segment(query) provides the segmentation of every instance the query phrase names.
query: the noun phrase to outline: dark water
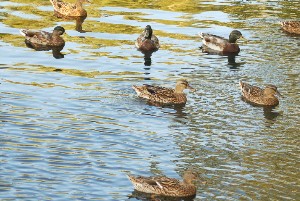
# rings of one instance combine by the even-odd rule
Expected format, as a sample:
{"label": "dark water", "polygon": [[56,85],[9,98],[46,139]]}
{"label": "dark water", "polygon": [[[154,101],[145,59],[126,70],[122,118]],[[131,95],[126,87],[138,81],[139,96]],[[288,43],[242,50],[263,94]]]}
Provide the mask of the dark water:
{"label": "dark water", "polygon": [[[133,188],[125,174],[162,175],[179,178],[185,169],[192,167],[201,175],[196,183],[198,188],[196,200],[299,200],[299,132],[300,113],[299,55],[300,37],[291,36],[281,31],[278,21],[300,18],[299,1],[149,1],[145,2],[127,1],[94,1],[86,7],[88,15],[82,25],[83,33],[77,32],[75,20],[65,20],[54,17],[50,1],[26,0],[0,1],[0,71],[1,75],[0,94],[0,137],[1,141],[0,158],[0,200],[138,200],[130,197]],[[197,91],[188,95],[188,102],[184,108],[151,106],[137,97],[130,85],[153,84],[173,87],[178,78],[186,78]],[[19,32],[21,28],[52,30],[57,24],[65,27],[66,33],[63,37],[67,42],[61,53],[64,58],[58,59],[53,57],[52,51],[37,51],[27,48]],[[197,33],[208,32],[226,37],[232,29],[239,29],[247,40],[239,42],[241,51],[235,59],[217,55],[208,55],[200,51],[201,43]],[[284,97],[276,108],[269,110],[249,105],[241,100],[238,82],[241,79],[260,86],[269,83],[275,84]],[[161,43],[161,48],[151,56],[151,66],[145,66],[144,56],[134,48],[134,41],[147,24],[151,24]]]}

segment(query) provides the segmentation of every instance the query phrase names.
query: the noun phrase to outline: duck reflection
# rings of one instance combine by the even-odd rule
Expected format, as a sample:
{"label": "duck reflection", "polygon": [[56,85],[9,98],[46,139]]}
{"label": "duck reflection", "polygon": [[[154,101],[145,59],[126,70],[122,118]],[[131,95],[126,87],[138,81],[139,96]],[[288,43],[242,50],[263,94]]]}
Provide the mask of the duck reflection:
{"label": "duck reflection", "polygon": [[[144,66],[145,64],[144,70],[145,70],[144,74],[147,76],[151,75],[150,74],[151,67],[150,69],[151,64],[151,60],[152,52],[142,52],[144,55]],[[151,80],[151,78],[149,77],[145,77],[144,80]]]}
{"label": "duck reflection", "polygon": [[211,49],[204,45],[200,47],[200,48],[204,54],[205,53],[211,55],[219,55],[225,57],[227,57],[228,63],[229,68],[232,70],[236,70],[241,66],[245,63],[238,62],[240,63],[237,63],[236,60],[236,56],[238,56],[238,53],[226,53],[218,51]]}
{"label": "duck reflection", "polygon": [[64,54],[61,53],[61,52],[64,47],[64,45],[58,46],[52,46],[38,45],[36,44],[34,45],[26,40],[25,39],[25,43],[28,48],[35,49],[37,51],[47,51],[52,50],[53,57],[56,59],[59,59],[64,58]]}
{"label": "duck reflection", "polygon": [[280,114],[279,112],[276,112],[272,110],[276,107],[270,107],[264,106],[263,109],[264,117],[269,120],[273,120],[277,118]]}
{"label": "duck reflection", "polygon": [[153,51],[145,51],[147,52],[141,51],[144,55],[144,65],[147,66],[151,66],[152,63],[151,58]]}
{"label": "duck reflection", "polygon": [[128,196],[129,200],[135,200],[152,201],[192,201],[194,200],[196,196],[182,197],[175,197],[165,196],[157,195],[146,193],[141,192],[136,190],[134,190],[131,195]]}
{"label": "duck reflection", "polygon": [[54,16],[56,16],[58,18],[65,20],[75,20],[76,26],[75,25],[75,30],[81,33],[84,33],[88,31],[83,30],[82,26],[87,16],[88,15],[82,16],[66,16],[61,14],[61,13],[54,11]]}
{"label": "duck reflection", "polygon": [[264,106],[260,105],[250,102],[246,99],[244,98],[246,97],[241,96],[241,100],[248,104],[249,104],[254,107],[262,108],[264,116],[267,120],[275,120],[279,115],[280,117],[280,113],[278,112],[273,111],[273,109],[277,106]]}

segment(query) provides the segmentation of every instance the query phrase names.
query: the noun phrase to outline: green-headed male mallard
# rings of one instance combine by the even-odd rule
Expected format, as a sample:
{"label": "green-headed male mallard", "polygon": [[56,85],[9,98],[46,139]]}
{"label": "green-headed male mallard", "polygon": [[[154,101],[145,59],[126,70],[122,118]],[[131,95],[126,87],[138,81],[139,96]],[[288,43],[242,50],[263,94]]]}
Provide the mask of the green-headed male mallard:
{"label": "green-headed male mallard", "polygon": [[20,31],[21,35],[25,36],[26,41],[25,42],[33,47],[38,46],[64,46],[65,42],[63,38],[61,36],[65,31],[64,27],[58,26],[56,27],[55,27],[52,33],[47,32],[45,31],[37,30],[21,29]]}
{"label": "green-headed male mallard", "polygon": [[284,30],[290,33],[295,34],[300,34],[300,21],[284,21],[286,22],[281,22],[281,25],[283,29]]}
{"label": "green-headed male mallard", "polygon": [[145,52],[157,51],[159,48],[160,47],[158,38],[153,34],[153,31],[150,25],[147,25],[143,32],[137,39],[135,43],[135,45],[140,51]]}
{"label": "green-headed male mallard", "polygon": [[196,174],[190,171],[186,171],[183,177],[183,181],[180,181],[174,178],[170,178],[162,176],[154,177],[135,176],[127,175],[137,191],[141,191],[141,192],[154,194],[167,196],[178,197],[187,197],[191,196],[196,195],[196,186],[192,182],[196,180],[197,176]]}
{"label": "green-headed male mallard", "polygon": [[253,86],[243,82],[241,81],[239,82],[242,93],[243,98],[247,101],[254,104],[262,106],[276,106],[279,104],[279,100],[278,99],[275,95],[281,96],[275,85],[265,85],[267,86],[263,89],[256,86]]}
{"label": "green-headed male mallard", "polygon": [[185,89],[189,89],[194,91],[195,89],[192,88],[186,80],[178,80],[176,84],[176,85],[175,89],[168,88],[156,86],[149,85],[137,86],[133,85],[133,89],[135,90],[139,97],[147,99],[152,102],[155,102],[165,104],[185,104],[187,100],[186,94],[182,91]]}
{"label": "green-headed male mallard", "polygon": [[66,3],[60,0],[50,0],[50,1],[52,4],[55,11],[65,16],[87,16],[87,12],[86,11],[83,7],[83,3],[88,2],[90,1],[86,0],[77,0],[77,2],[75,3]]}
{"label": "green-headed male mallard", "polygon": [[210,34],[204,33],[200,33],[199,35],[202,39],[203,44],[205,47],[215,51],[217,51],[221,53],[239,53],[240,49],[237,43],[236,42],[238,39],[243,38],[243,37],[240,31],[236,30],[234,30],[230,33],[229,38],[230,39],[226,39],[222,37]]}

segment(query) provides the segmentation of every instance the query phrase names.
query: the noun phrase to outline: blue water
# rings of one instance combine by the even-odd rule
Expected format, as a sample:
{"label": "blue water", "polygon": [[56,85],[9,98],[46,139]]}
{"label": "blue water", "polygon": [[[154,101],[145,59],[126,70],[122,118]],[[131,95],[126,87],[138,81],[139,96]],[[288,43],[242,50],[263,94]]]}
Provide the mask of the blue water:
{"label": "blue water", "polygon": [[[299,57],[300,37],[287,35],[280,28],[278,21],[299,17],[299,12],[293,2],[253,1],[213,1],[179,5],[170,3],[166,6],[159,6],[153,1],[153,6],[146,7],[134,2],[94,2],[86,7],[89,14],[82,26],[86,33],[80,33],[75,30],[75,21],[58,19],[53,16],[50,2],[30,2],[22,0],[0,2],[0,109],[0,137],[1,141],[0,158],[0,200],[139,200],[130,196],[134,190],[126,174],[147,175],[164,175],[180,179],[183,172],[189,168],[195,169],[200,176],[196,181],[197,193],[195,200],[298,200],[299,170],[296,165],[299,161]],[[187,91],[188,101],[184,107],[164,107],[151,105],[137,97],[131,85],[152,84],[174,87],[176,79],[186,78],[197,91],[193,93]],[[18,29],[28,27],[50,31],[57,25],[65,26],[66,32],[64,36],[66,44],[62,52],[65,58],[55,59],[50,51],[37,51],[27,48]],[[234,61],[225,56],[204,54],[199,49],[201,42],[197,35],[201,31],[227,37],[232,29],[239,29],[247,40],[239,42],[241,51]],[[240,79],[259,86],[271,83],[276,85],[284,98],[280,99],[280,105],[270,111],[242,102],[238,83]],[[151,66],[145,66],[144,55],[135,49],[134,42],[147,24],[151,24],[161,43],[161,48],[151,56]]]}

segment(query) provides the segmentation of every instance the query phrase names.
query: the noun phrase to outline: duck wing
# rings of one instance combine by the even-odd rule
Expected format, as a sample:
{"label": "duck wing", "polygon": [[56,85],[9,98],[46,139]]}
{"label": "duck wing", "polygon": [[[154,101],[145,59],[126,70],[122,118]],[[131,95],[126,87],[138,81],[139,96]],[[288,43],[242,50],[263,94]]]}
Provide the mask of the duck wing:
{"label": "duck wing", "polygon": [[261,97],[259,96],[263,95],[263,90],[259,87],[251,85],[247,83],[241,82],[240,80],[240,85],[242,92],[243,95],[247,97],[249,96],[256,97]]}
{"label": "duck wing", "polygon": [[222,37],[211,34],[205,33],[200,33],[199,35],[202,39],[203,44],[209,48],[215,50],[219,51],[223,51],[226,47],[226,46],[229,42],[228,39],[226,39]]}

